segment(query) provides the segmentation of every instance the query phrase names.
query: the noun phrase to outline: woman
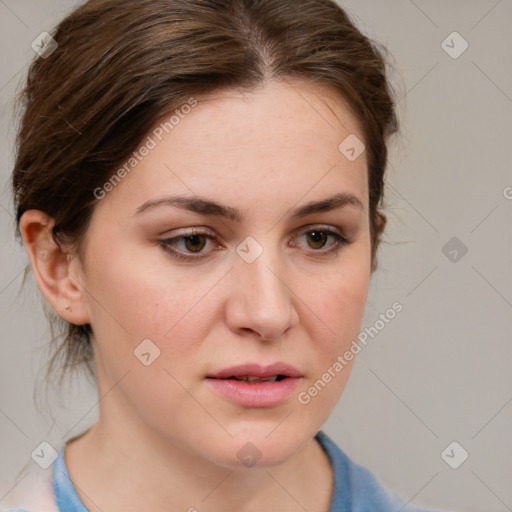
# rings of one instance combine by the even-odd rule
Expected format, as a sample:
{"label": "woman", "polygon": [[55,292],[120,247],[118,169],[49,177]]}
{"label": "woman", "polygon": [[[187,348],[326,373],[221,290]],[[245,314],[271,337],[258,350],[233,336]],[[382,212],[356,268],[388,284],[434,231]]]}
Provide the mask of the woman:
{"label": "woman", "polygon": [[321,429],[345,387],[354,358],[338,358],[355,352],[372,271],[377,268],[376,253],[387,218],[380,210],[388,140],[398,126],[382,52],[356,28],[336,2],[322,0],[90,0],[70,14],[40,48],[40,56],[31,66],[24,95],[24,111],[18,137],[13,186],[19,232],[25,244],[37,284],[64,328],[65,367],[87,364],[98,383],[100,420],[80,436],[67,440],[55,459],[47,445],[34,455],[45,461],[37,483],[24,483],[23,500],[15,505],[26,510],[91,511],[179,510],[218,511],[306,510],[312,512],[417,510],[383,487],[369,471],[353,462]]}

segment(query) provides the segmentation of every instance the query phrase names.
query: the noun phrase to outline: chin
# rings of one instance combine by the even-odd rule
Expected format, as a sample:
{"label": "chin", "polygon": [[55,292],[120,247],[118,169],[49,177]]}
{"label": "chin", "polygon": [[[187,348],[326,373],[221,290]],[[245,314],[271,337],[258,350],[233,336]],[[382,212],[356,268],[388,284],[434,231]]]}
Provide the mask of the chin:
{"label": "chin", "polygon": [[213,459],[217,464],[230,469],[263,469],[275,467],[284,463],[294,456],[304,445],[308,438],[304,439],[304,431],[291,432],[285,429],[279,432],[275,423],[272,428],[247,430],[242,434],[235,435],[223,444],[216,444],[219,448]]}

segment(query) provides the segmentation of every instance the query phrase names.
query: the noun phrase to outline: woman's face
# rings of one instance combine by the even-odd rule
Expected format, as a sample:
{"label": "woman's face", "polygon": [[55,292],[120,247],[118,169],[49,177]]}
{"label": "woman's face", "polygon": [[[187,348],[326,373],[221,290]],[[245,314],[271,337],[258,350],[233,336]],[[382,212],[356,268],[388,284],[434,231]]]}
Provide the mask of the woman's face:
{"label": "woman's face", "polygon": [[[179,122],[162,129],[156,123],[139,163],[97,203],[85,241],[83,265],[76,260],[71,269],[83,289],[84,305],[94,332],[94,346],[100,396],[109,395],[102,403],[100,420],[114,433],[116,429],[173,444],[189,453],[226,467],[271,466],[284,462],[317,433],[335,405],[347,381],[352,362],[343,357],[359,333],[370,277],[370,245],[366,155],[358,144],[363,137],[357,122],[333,91],[297,82],[271,83],[253,93],[225,91],[180,112]],[[227,378],[232,367],[249,364],[264,367],[277,364],[289,366],[269,368],[268,373],[290,375],[282,381],[249,383]],[[210,378],[228,368],[225,380]],[[254,375],[259,368],[239,371]],[[321,204],[301,212],[307,204]]]}

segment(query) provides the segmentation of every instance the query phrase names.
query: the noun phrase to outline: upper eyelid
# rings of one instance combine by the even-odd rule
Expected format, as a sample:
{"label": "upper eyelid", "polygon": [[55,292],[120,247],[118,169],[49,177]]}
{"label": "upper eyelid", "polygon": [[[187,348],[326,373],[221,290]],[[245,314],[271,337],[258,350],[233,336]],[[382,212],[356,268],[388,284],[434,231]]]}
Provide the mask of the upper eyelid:
{"label": "upper eyelid", "polygon": [[311,224],[302,228],[297,228],[297,230],[294,230],[294,234],[296,232],[307,232],[315,229],[329,231],[342,231],[341,228],[335,226],[324,224],[318,223],[316,224]]}

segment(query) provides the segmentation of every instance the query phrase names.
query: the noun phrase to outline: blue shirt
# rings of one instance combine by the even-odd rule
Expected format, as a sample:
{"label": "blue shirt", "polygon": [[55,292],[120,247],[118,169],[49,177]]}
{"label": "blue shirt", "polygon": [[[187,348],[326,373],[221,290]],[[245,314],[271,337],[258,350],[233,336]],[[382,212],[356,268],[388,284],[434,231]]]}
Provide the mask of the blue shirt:
{"label": "blue shirt", "polygon": [[[369,470],[353,462],[323,431],[319,431],[315,437],[329,456],[334,471],[334,490],[329,512],[443,512],[439,510],[420,508],[405,504],[403,500],[395,493],[391,492],[383,487]],[[64,460],[64,448],[62,446],[53,465],[53,491],[56,505],[59,512],[89,512],[79,498],[71,481]],[[30,511],[20,508],[7,510],[7,512],[37,512],[36,510]]]}

